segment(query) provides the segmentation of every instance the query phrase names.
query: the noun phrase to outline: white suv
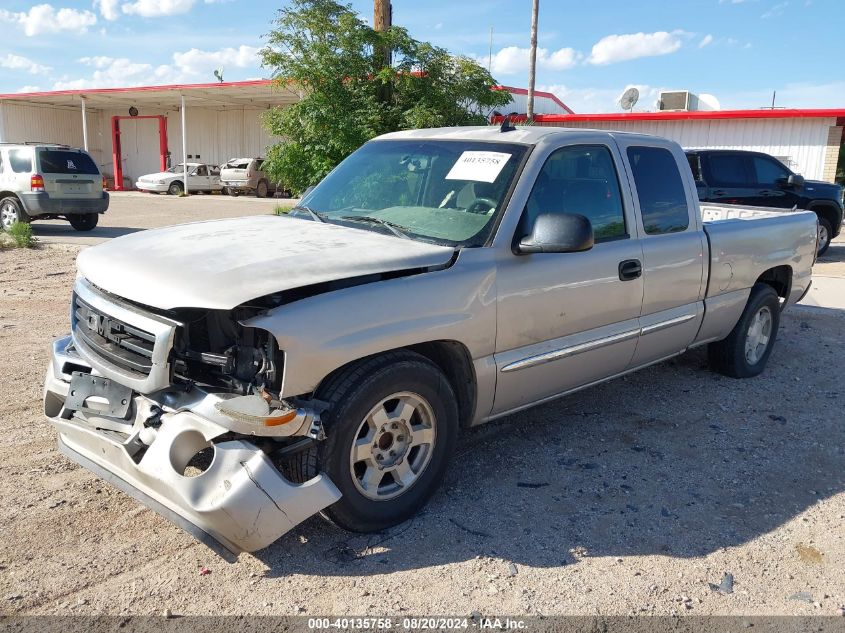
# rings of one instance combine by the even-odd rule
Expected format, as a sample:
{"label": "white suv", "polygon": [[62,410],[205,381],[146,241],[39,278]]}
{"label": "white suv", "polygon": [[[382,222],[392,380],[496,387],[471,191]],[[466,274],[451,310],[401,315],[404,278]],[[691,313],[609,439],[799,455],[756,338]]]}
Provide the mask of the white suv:
{"label": "white suv", "polygon": [[56,144],[24,144],[2,143],[0,147],[0,226],[6,231],[16,222],[28,222],[33,219],[67,219],[76,231],[89,231],[98,224],[98,215],[106,211],[109,204],[109,196],[105,189],[105,183],[101,173],[91,156],[84,150]]}

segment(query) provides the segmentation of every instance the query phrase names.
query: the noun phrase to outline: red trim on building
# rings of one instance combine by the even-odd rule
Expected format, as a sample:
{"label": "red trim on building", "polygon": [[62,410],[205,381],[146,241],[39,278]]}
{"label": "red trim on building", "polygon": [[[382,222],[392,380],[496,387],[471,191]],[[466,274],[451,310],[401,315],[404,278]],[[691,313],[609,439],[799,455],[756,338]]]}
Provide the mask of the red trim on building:
{"label": "red trim on building", "polygon": [[[557,96],[552,93],[544,91],[535,91],[535,96],[549,99],[566,111],[571,114],[574,114],[574,111],[561,101]],[[510,92],[511,94],[528,95],[528,90],[526,89],[502,85],[498,85],[493,87],[494,90],[504,90]],[[543,115],[546,116],[563,116],[561,115]]]}
{"label": "red trim on building", "polygon": [[[535,123],[599,122],[618,121],[675,121],[698,120],[751,119],[825,118],[840,118],[845,117],[845,109],[762,109],[758,110],[684,111],[669,111],[595,114],[539,114],[534,117]],[[526,120],[524,116],[512,116],[512,121],[517,122]]]}

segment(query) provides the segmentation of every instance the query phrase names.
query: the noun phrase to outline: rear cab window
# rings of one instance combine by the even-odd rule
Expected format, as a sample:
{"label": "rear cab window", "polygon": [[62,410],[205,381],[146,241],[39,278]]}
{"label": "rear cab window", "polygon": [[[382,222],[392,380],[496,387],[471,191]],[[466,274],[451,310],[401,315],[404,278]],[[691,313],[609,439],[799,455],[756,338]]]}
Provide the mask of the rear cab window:
{"label": "rear cab window", "polygon": [[752,186],[755,180],[750,163],[746,155],[727,153],[717,153],[707,156],[707,181],[710,186],[733,187],[745,187]]}
{"label": "rear cab window", "polygon": [[689,226],[689,206],[682,178],[675,158],[671,152],[665,148],[644,146],[630,146],[627,150],[628,159],[631,166],[642,216],[643,229],[647,235],[658,235],[685,231]]}
{"label": "rear cab window", "polygon": [[90,156],[86,153],[69,150],[54,150],[51,149],[39,151],[40,172],[49,174],[99,175],[99,171],[96,165]]}

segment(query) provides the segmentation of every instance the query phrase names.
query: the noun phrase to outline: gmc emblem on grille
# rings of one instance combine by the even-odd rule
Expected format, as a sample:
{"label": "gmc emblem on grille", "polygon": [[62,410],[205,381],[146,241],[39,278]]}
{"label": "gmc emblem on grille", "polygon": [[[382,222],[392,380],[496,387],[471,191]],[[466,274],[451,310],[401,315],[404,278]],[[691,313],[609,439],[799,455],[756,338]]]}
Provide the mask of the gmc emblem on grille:
{"label": "gmc emblem on grille", "polygon": [[96,332],[101,336],[105,338],[109,338],[108,335],[111,331],[111,326],[109,318],[102,315],[90,314],[88,317],[88,325],[89,329]]}

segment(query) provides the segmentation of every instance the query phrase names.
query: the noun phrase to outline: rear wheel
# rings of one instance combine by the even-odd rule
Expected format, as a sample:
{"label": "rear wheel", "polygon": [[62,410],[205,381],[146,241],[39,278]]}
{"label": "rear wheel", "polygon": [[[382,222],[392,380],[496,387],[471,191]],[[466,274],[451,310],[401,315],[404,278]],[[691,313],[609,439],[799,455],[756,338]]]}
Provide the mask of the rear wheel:
{"label": "rear wheel", "polygon": [[329,382],[321,396],[331,403],[324,417],[327,439],[318,445],[317,462],[343,494],[342,498],[324,511],[331,520],[345,529],[364,532],[381,530],[402,522],[414,515],[423,506],[442,480],[454,445],[458,423],[456,398],[443,373],[426,358],[412,352],[396,352],[358,363]]}
{"label": "rear wheel", "polygon": [[180,181],[174,181],[169,185],[168,190],[169,195],[180,195],[184,192],[183,183]]}
{"label": "rear wheel", "polygon": [[828,249],[830,245],[832,237],[832,226],[828,220],[818,215],[818,246],[817,255],[820,256],[824,254]]}
{"label": "rear wheel", "polygon": [[259,198],[266,198],[268,191],[268,186],[267,182],[262,180],[258,182],[256,189],[256,196]]}
{"label": "rear wheel", "polygon": [[764,369],[775,342],[779,325],[780,307],[779,297],[772,287],[759,283],[753,287],[747,304],[737,324],[726,339],[709,345],[708,352],[711,367],[720,373],[737,378],[753,377],[761,373]]}
{"label": "rear wheel", "polygon": [[27,223],[31,220],[24,211],[20,202],[17,198],[10,196],[0,200],[0,227],[7,232],[15,222]]}
{"label": "rear wheel", "polygon": [[76,214],[67,216],[68,221],[75,230],[80,231],[89,231],[97,227],[99,215],[95,213],[90,214]]}

